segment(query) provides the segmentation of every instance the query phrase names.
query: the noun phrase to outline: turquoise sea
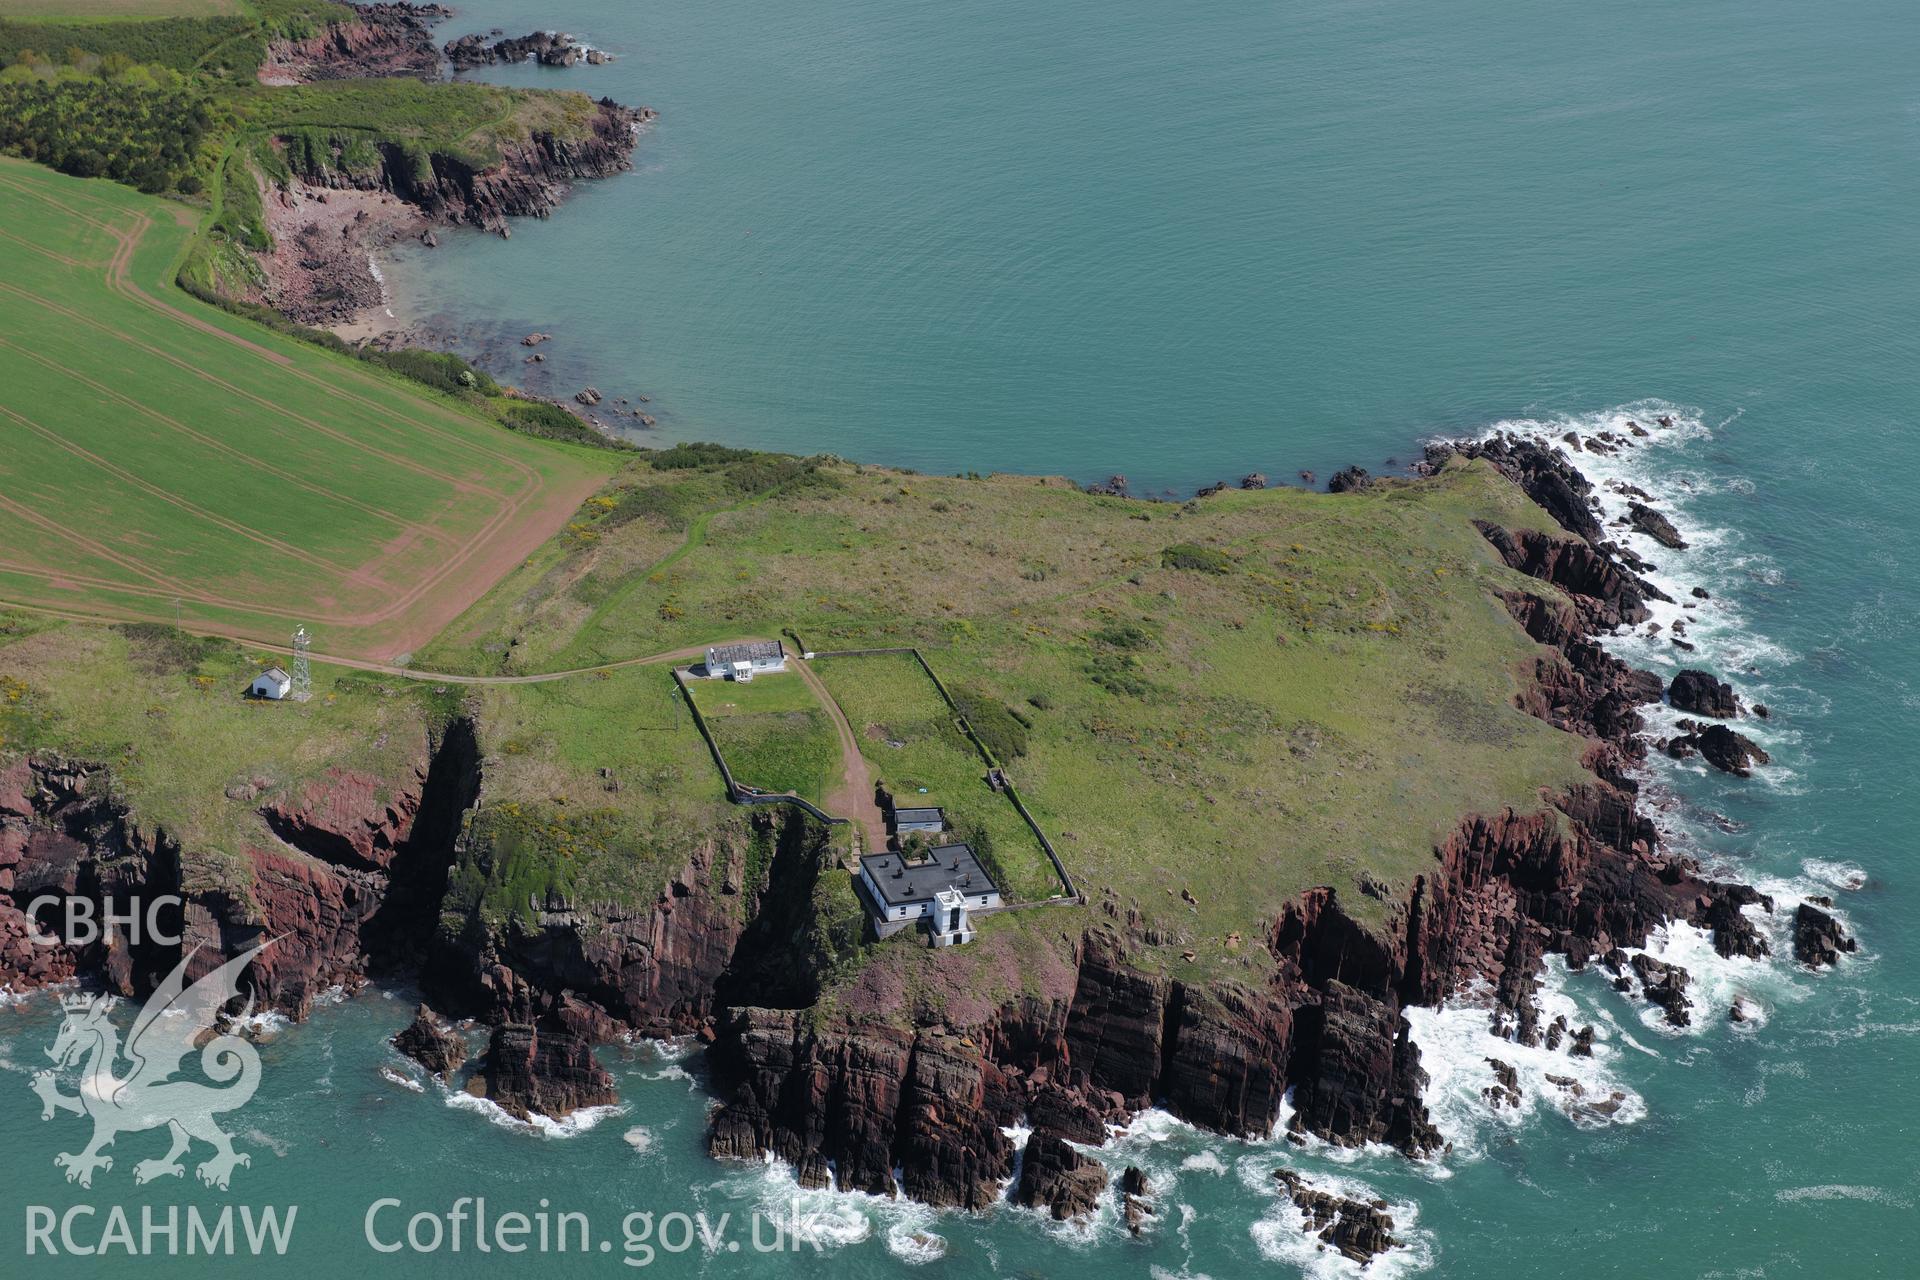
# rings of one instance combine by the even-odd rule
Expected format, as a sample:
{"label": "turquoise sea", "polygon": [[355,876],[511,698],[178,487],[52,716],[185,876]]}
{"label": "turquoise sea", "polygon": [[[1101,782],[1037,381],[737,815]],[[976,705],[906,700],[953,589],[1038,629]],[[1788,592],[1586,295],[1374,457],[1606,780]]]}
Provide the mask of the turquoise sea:
{"label": "turquoise sea", "polygon": [[[1006,1207],[978,1219],[823,1192],[801,1197],[821,1251],[756,1252],[745,1216],[795,1200],[786,1171],[707,1161],[699,1054],[643,1044],[605,1051],[622,1084],[622,1110],[560,1134],[515,1128],[411,1078],[383,1041],[412,1011],[405,993],[367,992],[270,1039],[233,1194],[107,1175],[110,1197],[70,1189],[50,1161],[76,1139],[72,1120],[43,1124],[26,1080],[59,1015],[44,999],[0,1007],[1,1268],[4,1275],[623,1275],[622,1215],[656,1214],[650,1271],[709,1276],[1212,1277],[1356,1274],[1302,1242],[1267,1175],[1278,1164],[1387,1197],[1411,1246],[1366,1275],[1904,1277],[1920,1266],[1920,904],[1914,872],[1916,718],[1920,718],[1920,544],[1908,480],[1920,456],[1920,8],[1881,0],[1534,5],[1400,0],[902,5],[860,0],[752,7],[733,0],[475,0],[443,32],[558,25],[620,56],[605,68],[499,70],[498,80],[579,88],[659,110],[631,175],[583,187],[555,219],[406,254],[388,270],[406,318],[442,324],[519,376],[521,333],[549,331],[548,390],[649,396],[661,439],[709,439],[928,468],[1128,475],[1139,492],[1411,457],[1428,436],[1677,417],[1660,442],[1606,469],[1657,494],[1694,545],[1657,556],[1665,579],[1713,592],[1693,623],[1698,655],[1776,713],[1762,737],[1778,763],[1752,783],[1662,763],[1648,785],[1675,840],[1783,898],[1830,892],[1863,949],[1832,974],[1715,958],[1684,930],[1658,944],[1696,972],[1696,1028],[1668,1033],[1593,975],[1557,975],[1548,994],[1599,1023],[1604,1043],[1583,1084],[1626,1095],[1611,1121],[1575,1123],[1544,1074],[1566,1065],[1491,1042],[1471,1008],[1421,1013],[1415,1030],[1451,1155],[1435,1162],[1220,1140],[1149,1115],[1111,1155],[1153,1177],[1162,1213],[1138,1242],[1112,1216],[1075,1231]],[[23,1206],[82,1202],[300,1205],[286,1262],[23,1258]],[[394,1196],[376,1234],[472,1194],[505,1211],[590,1213],[594,1251],[548,1257],[374,1252],[362,1232],[369,1203]],[[1480,1099],[1493,1052],[1521,1068],[1527,1105],[1495,1116]],[[666,1250],[674,1213],[732,1214],[716,1249]],[[1671,670],[1673,650],[1627,640],[1626,655]],[[1736,995],[1760,1006],[1760,1025],[1727,1023]]]}

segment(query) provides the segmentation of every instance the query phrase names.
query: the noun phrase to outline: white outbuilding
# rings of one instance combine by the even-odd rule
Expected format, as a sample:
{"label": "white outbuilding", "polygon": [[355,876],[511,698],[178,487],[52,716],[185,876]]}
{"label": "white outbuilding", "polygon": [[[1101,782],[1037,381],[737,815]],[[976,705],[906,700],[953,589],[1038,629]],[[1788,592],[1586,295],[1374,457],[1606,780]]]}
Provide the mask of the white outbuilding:
{"label": "white outbuilding", "polygon": [[783,644],[777,640],[728,644],[709,647],[703,669],[708,678],[731,679],[740,682],[749,682],[758,674],[785,671],[786,657]]}
{"label": "white outbuilding", "polygon": [[286,698],[291,690],[292,681],[288,673],[276,666],[259,674],[250,685],[247,692],[249,697],[270,700],[281,700]]}

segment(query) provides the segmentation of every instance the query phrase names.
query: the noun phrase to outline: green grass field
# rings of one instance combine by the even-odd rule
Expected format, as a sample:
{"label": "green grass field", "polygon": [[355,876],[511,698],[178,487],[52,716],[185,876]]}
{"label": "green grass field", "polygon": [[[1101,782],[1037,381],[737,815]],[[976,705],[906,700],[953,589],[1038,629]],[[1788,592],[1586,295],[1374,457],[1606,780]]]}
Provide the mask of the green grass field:
{"label": "green grass field", "polygon": [[244,12],[240,0],[10,0],[0,11],[0,17],[23,21],[45,20],[65,21],[141,20],[178,17],[195,18],[225,16]]}
{"label": "green grass field", "polygon": [[833,727],[808,685],[795,673],[762,675],[749,682],[693,680],[688,685],[736,781],[762,790],[793,793],[819,805],[839,776],[840,759]]}
{"label": "green grass field", "polygon": [[262,799],[291,794],[333,770],[360,771],[384,780],[403,780],[425,755],[428,726],[447,703],[428,686],[315,664],[313,700],[305,704],[252,702],[241,696],[251,678],[274,656],[235,642],[191,637],[162,626],[100,627],[65,624],[37,615],[0,613],[0,751],[51,749],[109,767],[138,827],[165,830],[194,853],[188,873],[205,885],[235,874],[245,847],[272,842],[256,810]]}
{"label": "green grass field", "polygon": [[416,648],[563,525],[607,472],[603,455],[508,434],[457,403],[425,394],[395,377],[277,335],[192,301],[166,285],[189,230],[184,210],[110,184],[86,182],[0,159],[0,234],[9,263],[0,284],[0,379],[9,389],[0,420],[0,598],[76,615],[159,620],[275,642],[303,622],[317,633],[317,649],[345,656],[391,656]]}
{"label": "green grass field", "polygon": [[986,765],[921,667],[910,655],[880,654],[816,659],[813,665],[847,716],[877,781],[885,785],[899,806],[933,805],[943,808],[955,838],[966,840],[987,857],[997,878],[1012,897],[1031,902],[1063,891],[1043,851],[1009,799],[985,783]]}

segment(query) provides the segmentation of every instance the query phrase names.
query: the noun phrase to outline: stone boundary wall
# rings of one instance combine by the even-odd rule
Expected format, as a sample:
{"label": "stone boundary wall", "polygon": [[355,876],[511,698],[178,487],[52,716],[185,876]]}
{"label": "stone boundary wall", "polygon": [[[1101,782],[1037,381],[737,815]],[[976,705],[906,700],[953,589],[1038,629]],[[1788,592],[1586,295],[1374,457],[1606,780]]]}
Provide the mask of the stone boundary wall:
{"label": "stone boundary wall", "polygon": [[1085,897],[1077,888],[1056,849],[1022,800],[1010,777],[978,736],[946,686],[919,649],[912,646],[802,652],[808,655],[801,659],[909,654],[923,670],[953,714],[961,729],[988,767],[1000,773],[1005,793],[1042,847],[1063,887],[1064,893],[1037,903],[1016,905],[1034,906],[1070,900],[1084,905]]}

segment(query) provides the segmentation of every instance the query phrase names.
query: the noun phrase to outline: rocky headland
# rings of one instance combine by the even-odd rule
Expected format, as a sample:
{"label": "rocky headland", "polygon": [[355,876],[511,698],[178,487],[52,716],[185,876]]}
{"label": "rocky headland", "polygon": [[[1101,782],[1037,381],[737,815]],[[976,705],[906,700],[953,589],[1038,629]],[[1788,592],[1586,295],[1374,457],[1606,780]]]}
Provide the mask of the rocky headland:
{"label": "rocky headland", "polygon": [[[401,240],[436,244],[435,226],[465,226],[509,236],[511,217],[548,217],[578,180],[608,177],[629,169],[640,129],[655,113],[602,98],[562,123],[535,116],[521,129],[506,128],[484,160],[457,145],[436,146],[398,135],[369,141],[359,131],[273,144],[288,173],[278,182],[261,181],[265,225],[274,247],[258,257],[266,281],[257,298],[301,323],[340,329],[353,339],[397,331],[378,258]],[[474,35],[437,47],[430,31],[453,11],[436,4],[380,3],[354,6],[356,16],[299,41],[273,41],[260,77],[270,84],[391,77],[439,78],[446,66],[462,69],[532,57],[554,65],[605,61],[607,56],[554,32],[494,41]]]}
{"label": "rocky headland", "polygon": [[[428,999],[395,1047],[522,1119],[616,1101],[591,1046],[626,1034],[699,1037],[717,1099],[706,1143],[716,1158],[788,1161],[801,1181],[975,1211],[1009,1198],[1058,1219],[1086,1215],[1112,1190],[1098,1148],[1150,1107],[1226,1135],[1271,1135],[1290,1095],[1289,1136],[1350,1147],[1383,1143],[1422,1159],[1446,1147],[1421,1095],[1429,1082],[1404,1011],[1485,990],[1496,1035],[1574,1057],[1592,1052],[1594,1030],[1544,1018],[1536,997],[1546,955],[1604,972],[1682,1026],[1694,1016],[1688,972],[1638,951],[1669,921],[1699,927],[1723,956],[1762,956],[1770,946],[1749,913],[1775,904],[1747,886],[1717,880],[1665,843],[1640,803],[1638,768],[1652,748],[1745,775],[1768,757],[1732,724],[1749,712],[1713,672],[1690,668],[1668,683],[1609,654],[1605,635],[1647,625],[1665,595],[1597,513],[1592,486],[1559,447],[1505,438],[1434,446],[1415,471],[1436,472],[1458,457],[1490,465],[1527,495],[1552,523],[1477,522],[1489,555],[1533,585],[1503,590],[1500,603],[1538,648],[1515,701],[1521,711],[1585,740],[1584,780],[1492,812],[1463,812],[1410,884],[1360,883],[1385,908],[1362,911],[1332,885],[1302,891],[1242,940],[1256,962],[1211,973],[1170,966],[1166,934],[1137,904],[1096,885],[1087,904],[1050,916],[1047,946],[1023,951],[1004,933],[934,962],[906,947],[877,948],[852,975],[836,969],[814,890],[841,870],[823,828],[787,809],[727,815],[641,894],[530,893],[506,909],[456,893],[456,868],[494,856],[473,815],[486,806],[487,776],[471,705],[421,738],[406,769],[378,777],[339,768],[290,788],[239,782],[227,799],[252,806],[269,834],[228,857],[201,857],[124,801],[111,762],[36,750],[0,768],[0,984],[26,990],[86,977],[127,996],[144,994],[189,950],[199,973],[271,937],[243,983],[253,1001],[303,1019],[321,993],[391,976],[417,981]],[[444,223],[508,233],[508,218],[550,214],[573,181],[626,170],[647,112],[600,99],[573,128],[536,127],[501,140],[491,159],[388,141],[354,147],[343,139],[283,148],[289,178],[263,194],[273,240],[265,299],[306,323],[343,324],[385,303],[370,253]],[[262,78],[280,82],[439,73],[438,6],[376,4],[308,39],[276,45]],[[113,902],[163,895],[180,898],[179,940],[39,946],[24,907],[37,897]],[[1331,1195],[1282,1170],[1276,1175],[1312,1233],[1356,1262],[1396,1245],[1384,1207]],[[540,33],[519,40],[464,37],[444,50],[456,66],[576,58],[570,38]],[[1791,926],[1798,961],[1830,966],[1855,945],[1827,910],[1802,902]],[[1621,523],[1668,549],[1686,542],[1645,493]],[[1136,1231],[1154,1212],[1145,1178],[1129,1170],[1119,1193]],[[1665,701],[1689,715],[1672,737],[1650,741],[1642,708]],[[474,1018],[492,1029],[477,1063],[441,1016]],[[1386,481],[1349,466],[1327,482],[1332,494],[1365,494]],[[1634,447],[1605,435],[1566,442],[1575,455]],[[1128,480],[1116,474],[1093,492],[1127,499]]]}
{"label": "rocky headland", "polygon": [[[822,879],[842,874],[823,829],[794,812],[730,815],[639,901],[545,895],[504,916],[452,893],[453,867],[488,851],[470,816],[487,805],[485,770],[471,719],[456,717],[420,746],[405,776],[376,779],[343,772],[252,799],[274,837],[213,876],[163,831],[148,829],[117,799],[110,765],[36,753],[0,773],[0,980],[25,988],[87,974],[128,995],[147,990],[178,954],[177,947],[29,947],[21,908],[33,897],[180,893],[187,947],[203,943],[206,966],[269,935],[283,938],[247,975],[256,1000],[304,1017],[318,992],[394,973],[418,980],[434,1009],[495,1028],[470,1085],[514,1115],[556,1114],[613,1100],[589,1046],[626,1034],[699,1036],[717,1100],[707,1144],[717,1158],[786,1160],[802,1181],[976,1211],[1010,1197],[1055,1217],[1079,1216],[1112,1192],[1097,1148],[1151,1106],[1211,1131],[1256,1137],[1272,1133],[1291,1091],[1290,1132],[1343,1146],[1385,1143],[1419,1159],[1445,1148],[1421,1095],[1428,1081],[1404,1011],[1483,989],[1496,1035],[1577,1058],[1592,1052],[1593,1030],[1543,1016],[1536,998],[1544,956],[1596,968],[1682,1025],[1694,1016],[1687,970],[1637,951],[1660,925],[1681,920],[1706,932],[1721,955],[1763,956],[1770,945],[1750,915],[1774,904],[1748,887],[1714,879],[1664,842],[1640,803],[1637,767],[1650,750],[1642,708],[1669,698],[1702,716],[1742,710],[1710,672],[1664,682],[1609,655],[1599,638],[1643,622],[1659,590],[1622,561],[1593,517],[1588,484],[1556,449],[1504,440],[1435,450],[1430,467],[1457,453],[1489,462],[1556,517],[1559,532],[1481,525],[1490,553],[1538,584],[1500,599],[1539,650],[1517,700],[1522,710],[1586,740],[1586,780],[1541,796],[1537,807],[1464,814],[1410,885],[1377,888],[1387,913],[1366,924],[1331,886],[1302,892],[1249,940],[1261,963],[1211,975],[1168,972],[1164,934],[1134,904],[1095,886],[1089,905],[1047,916],[1056,946],[1021,952],[1002,934],[942,956],[903,946],[876,949],[853,976],[834,976],[814,906]],[[1287,1183],[1288,1193],[1328,1246],[1356,1257],[1392,1244],[1392,1222],[1378,1208]],[[1798,960],[1829,965],[1854,944],[1830,913],[1802,903],[1792,922]],[[464,1057],[425,1008],[399,1043],[449,1080]],[[1146,1192],[1122,1192],[1136,1227],[1152,1215]],[[1023,1153],[1007,1134],[1030,1128]]]}

